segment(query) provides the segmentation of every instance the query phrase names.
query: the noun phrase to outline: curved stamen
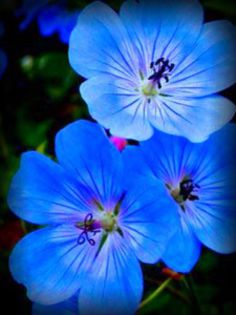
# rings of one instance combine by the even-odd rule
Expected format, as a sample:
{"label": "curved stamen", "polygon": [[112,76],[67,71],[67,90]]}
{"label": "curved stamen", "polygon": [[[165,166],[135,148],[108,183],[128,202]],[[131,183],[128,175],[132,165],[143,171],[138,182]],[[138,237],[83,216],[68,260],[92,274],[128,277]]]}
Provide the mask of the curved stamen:
{"label": "curved stamen", "polygon": [[149,76],[148,80],[152,80],[153,82],[157,83],[159,89],[162,87],[161,82],[162,79],[165,79],[166,82],[169,82],[169,76],[174,68],[175,66],[176,65],[172,63],[170,64],[169,60],[162,57],[162,58],[157,59],[156,62],[151,61],[150,68],[155,72],[150,76]]}
{"label": "curved stamen", "polygon": [[77,243],[80,245],[84,244],[86,241],[92,246],[94,246],[96,243],[94,239],[90,237],[88,233],[92,233],[92,237],[93,237],[102,230],[96,229],[93,225],[93,217],[92,213],[90,213],[85,216],[84,221],[82,226],[77,225],[78,228],[82,230],[82,231],[77,240]]}
{"label": "curved stamen", "polygon": [[196,195],[192,194],[193,192],[197,192],[200,187],[199,185],[194,183],[193,180],[189,179],[185,179],[187,180],[183,180],[180,184],[180,193],[179,193],[182,197],[185,202],[187,199],[192,201],[197,200],[199,200],[199,197]]}

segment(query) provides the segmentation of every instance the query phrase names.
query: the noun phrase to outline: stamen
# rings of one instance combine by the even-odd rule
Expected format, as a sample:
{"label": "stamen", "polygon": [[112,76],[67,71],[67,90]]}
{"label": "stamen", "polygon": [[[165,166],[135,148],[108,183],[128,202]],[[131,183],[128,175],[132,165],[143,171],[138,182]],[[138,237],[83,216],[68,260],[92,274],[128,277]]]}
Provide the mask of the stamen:
{"label": "stamen", "polygon": [[200,188],[200,186],[198,184],[194,183],[192,179],[190,179],[186,175],[177,187],[173,187],[169,184],[166,184],[166,186],[174,200],[178,203],[183,211],[184,213],[185,211],[185,203],[187,200],[192,201],[199,200],[199,198],[197,194]]}
{"label": "stamen", "polygon": [[102,230],[96,229],[93,225],[93,217],[92,213],[90,213],[86,215],[82,226],[78,225],[77,226],[78,228],[82,230],[82,231],[77,240],[78,245],[82,245],[83,244],[87,241],[91,246],[94,246],[96,244],[94,239],[90,237],[89,238],[89,233],[92,233],[92,237],[93,237]]}
{"label": "stamen", "polygon": [[157,59],[155,63],[152,61],[150,64],[150,68],[155,72],[150,76],[149,76],[148,80],[151,80],[157,84],[159,89],[163,88],[162,87],[161,80],[164,79],[165,79],[166,82],[169,82],[169,77],[171,73],[175,66],[176,65],[172,63],[170,64],[169,60],[162,57],[162,58]]}
{"label": "stamen", "polygon": [[179,195],[181,195],[183,199],[183,201],[186,201],[187,199],[192,201],[197,200],[199,200],[199,197],[196,195],[192,194],[193,192],[197,192],[200,187],[199,185],[194,183],[193,180],[189,179],[184,179],[180,184],[180,190]]}

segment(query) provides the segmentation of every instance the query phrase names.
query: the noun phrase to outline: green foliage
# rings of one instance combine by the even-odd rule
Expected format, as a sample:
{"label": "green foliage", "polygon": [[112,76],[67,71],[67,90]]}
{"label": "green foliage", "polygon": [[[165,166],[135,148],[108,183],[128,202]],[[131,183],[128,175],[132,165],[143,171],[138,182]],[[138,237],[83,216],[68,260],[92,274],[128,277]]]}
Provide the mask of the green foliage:
{"label": "green foliage", "polygon": [[233,16],[236,17],[236,8],[235,1],[233,0],[223,0],[225,1],[219,0],[202,0],[203,4],[206,8],[208,8],[219,11],[224,14],[229,16]]}
{"label": "green foliage", "polygon": [[26,117],[26,115],[23,111],[19,111],[18,113],[17,130],[19,138],[24,145],[29,148],[35,149],[47,140],[47,133],[49,129],[51,122],[50,120],[46,120],[39,122],[34,121]]}
{"label": "green foliage", "polygon": [[24,57],[21,61],[21,65],[22,69],[28,77],[28,78],[32,80],[36,79],[41,80],[49,97],[56,101],[59,99],[63,98],[75,82],[76,78],[76,75],[71,68],[68,62],[67,54],[60,52],[51,52],[45,53],[37,57],[28,56]]}

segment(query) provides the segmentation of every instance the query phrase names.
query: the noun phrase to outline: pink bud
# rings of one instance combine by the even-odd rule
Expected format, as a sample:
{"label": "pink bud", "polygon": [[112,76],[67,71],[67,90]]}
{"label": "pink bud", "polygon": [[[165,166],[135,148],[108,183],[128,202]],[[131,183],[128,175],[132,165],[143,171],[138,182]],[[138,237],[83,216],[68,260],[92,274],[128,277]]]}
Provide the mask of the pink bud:
{"label": "pink bud", "polygon": [[119,151],[121,151],[125,148],[127,144],[127,140],[126,139],[114,136],[112,136],[111,135],[110,140],[115,146]]}

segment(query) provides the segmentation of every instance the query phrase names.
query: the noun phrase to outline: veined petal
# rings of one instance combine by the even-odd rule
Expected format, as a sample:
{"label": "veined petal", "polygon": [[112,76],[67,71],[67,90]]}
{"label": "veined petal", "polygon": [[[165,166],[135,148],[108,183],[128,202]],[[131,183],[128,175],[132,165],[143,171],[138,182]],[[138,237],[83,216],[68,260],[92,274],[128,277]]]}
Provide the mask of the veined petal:
{"label": "veined petal", "polygon": [[9,206],[14,213],[25,220],[35,223],[40,224],[61,223],[70,220],[70,222],[79,222],[84,217],[84,213],[93,212],[93,205],[92,201],[94,196],[91,190],[81,184],[72,177],[68,175],[62,167],[48,158],[36,152],[28,152],[23,154],[20,168],[12,180],[8,195],[8,202]]}
{"label": "veined petal", "polygon": [[198,97],[212,94],[222,90],[230,86],[236,82],[236,59],[235,55],[236,45],[235,41],[236,29],[230,22],[224,21],[205,23],[202,34],[193,50],[178,67],[173,74],[170,84],[163,91],[163,93],[176,95],[189,96],[194,96]]}
{"label": "veined petal", "polygon": [[186,170],[186,166],[192,159],[191,154],[192,144],[186,139],[182,137],[178,137],[156,130],[152,138],[147,141],[142,142],[140,146],[143,158],[144,159],[149,170],[157,179],[159,179],[166,184],[176,187],[180,181],[185,175]]}
{"label": "veined petal", "polygon": [[133,178],[138,175],[140,179],[142,178],[144,179],[150,177],[154,177],[152,172],[150,168],[149,168],[143,155],[141,154],[139,146],[131,145],[129,145],[123,150],[122,155],[125,167],[125,171],[128,171],[130,175],[125,177],[125,182],[132,186],[133,182]]}
{"label": "veined petal", "polygon": [[[175,64],[178,64],[191,50],[199,36],[202,27],[203,17],[203,11],[199,2],[191,0],[191,1],[182,0],[178,1],[170,0],[165,1],[157,0],[150,0],[146,1],[141,1],[138,3],[135,1],[128,1],[123,4],[120,12],[121,18],[128,31],[132,42],[138,49],[140,58],[143,62],[141,64],[141,68],[145,73],[151,62],[163,57],[168,59]],[[144,65],[146,65],[146,70]]]}
{"label": "veined petal", "polygon": [[134,85],[130,83],[112,76],[99,76],[88,80],[81,85],[80,90],[82,96],[88,105],[91,116],[108,129],[110,129],[111,133],[121,137],[129,138],[137,140],[141,140],[148,139],[153,134],[153,128],[151,127],[147,118],[147,112],[148,104],[135,89]]}
{"label": "veined petal", "polygon": [[206,140],[210,134],[222,128],[226,123],[230,121],[235,113],[236,108],[231,101],[221,96],[215,95],[201,98],[186,98],[160,97],[154,107],[149,107],[149,112],[150,122],[158,129],[164,132],[178,136],[183,136],[193,142],[201,142]]}
{"label": "veined petal", "polygon": [[[233,202],[235,203],[231,202],[231,209],[228,204],[222,200],[221,205],[217,205],[217,201],[213,201],[208,204],[203,202],[196,202],[195,204],[191,204],[187,210],[187,214],[190,223],[194,232],[199,240],[205,245],[211,249],[215,251],[223,254],[227,254],[236,251],[236,225],[235,212],[234,210],[236,197]],[[234,213],[232,217],[232,212]]]}
{"label": "veined petal", "polygon": [[109,236],[104,244],[103,249],[97,257],[91,269],[83,281],[83,286],[80,291],[79,298],[79,314],[84,315],[91,313],[102,315],[108,315],[112,314],[117,315],[130,314],[134,314],[141,299],[143,287],[142,273],[137,259],[131,250],[125,243],[120,235],[116,232],[109,235]]}
{"label": "veined petal", "polygon": [[103,129],[97,124],[82,120],[70,124],[60,131],[58,133],[56,137],[56,155],[61,165],[71,174],[92,191],[96,198],[96,200],[104,204],[110,200],[115,201],[116,197],[119,198],[121,192],[121,188],[123,173],[123,166],[120,153],[110,142]]}
{"label": "veined petal", "polygon": [[128,39],[128,35],[117,14],[105,4],[99,1],[95,1],[84,9],[79,16],[77,24],[72,33],[70,38],[69,49],[69,59],[72,66],[76,72],[87,78],[100,73],[113,73],[125,78],[128,77],[130,78],[135,77],[138,72],[137,61],[131,45]]}
{"label": "veined petal", "polygon": [[[119,224],[127,242],[134,251],[137,257],[142,261],[146,263],[156,263],[163,253],[170,238],[175,233],[176,227],[176,223],[178,219],[178,208],[177,206],[168,193],[163,183],[154,177],[139,177],[137,172],[136,175],[129,166],[130,164],[134,163],[128,150],[125,156],[126,174],[130,180],[126,181],[127,194],[122,202],[119,219]],[[147,167],[139,163],[139,168]]]}
{"label": "veined petal", "polygon": [[42,305],[40,304],[34,303],[32,309],[32,315],[78,315],[78,293],[71,298],[65,301],[58,304],[50,305]]}
{"label": "veined petal", "polygon": [[58,303],[68,299],[77,292],[83,282],[83,278],[93,261],[101,237],[100,232],[93,237],[96,241],[95,246],[91,246],[87,241],[80,245],[77,240],[81,230],[72,225],[60,225],[56,227],[43,228],[29,234],[19,241],[13,250],[10,257],[10,270],[16,281],[25,285],[27,289],[28,297],[34,302],[45,305],[50,305]]}
{"label": "veined petal", "polygon": [[[235,141],[235,136],[236,130],[235,125],[229,125],[209,138],[208,143],[202,143],[197,153],[198,159],[202,159],[201,167],[197,162],[193,174],[193,180],[198,183],[199,187],[198,196],[200,198],[193,203],[189,202],[187,204],[188,209],[186,214],[194,232],[201,242],[210,248],[221,253],[229,253],[236,250],[236,212],[235,208],[236,200],[236,190],[235,186],[236,170],[234,157],[236,152]],[[204,155],[208,156],[207,160]]]}
{"label": "veined petal", "polygon": [[180,218],[179,226],[177,231],[170,240],[164,253],[162,259],[166,264],[170,268],[178,272],[185,273],[189,272],[194,266],[198,260],[200,255],[201,249],[201,244],[196,237],[187,222]]}

